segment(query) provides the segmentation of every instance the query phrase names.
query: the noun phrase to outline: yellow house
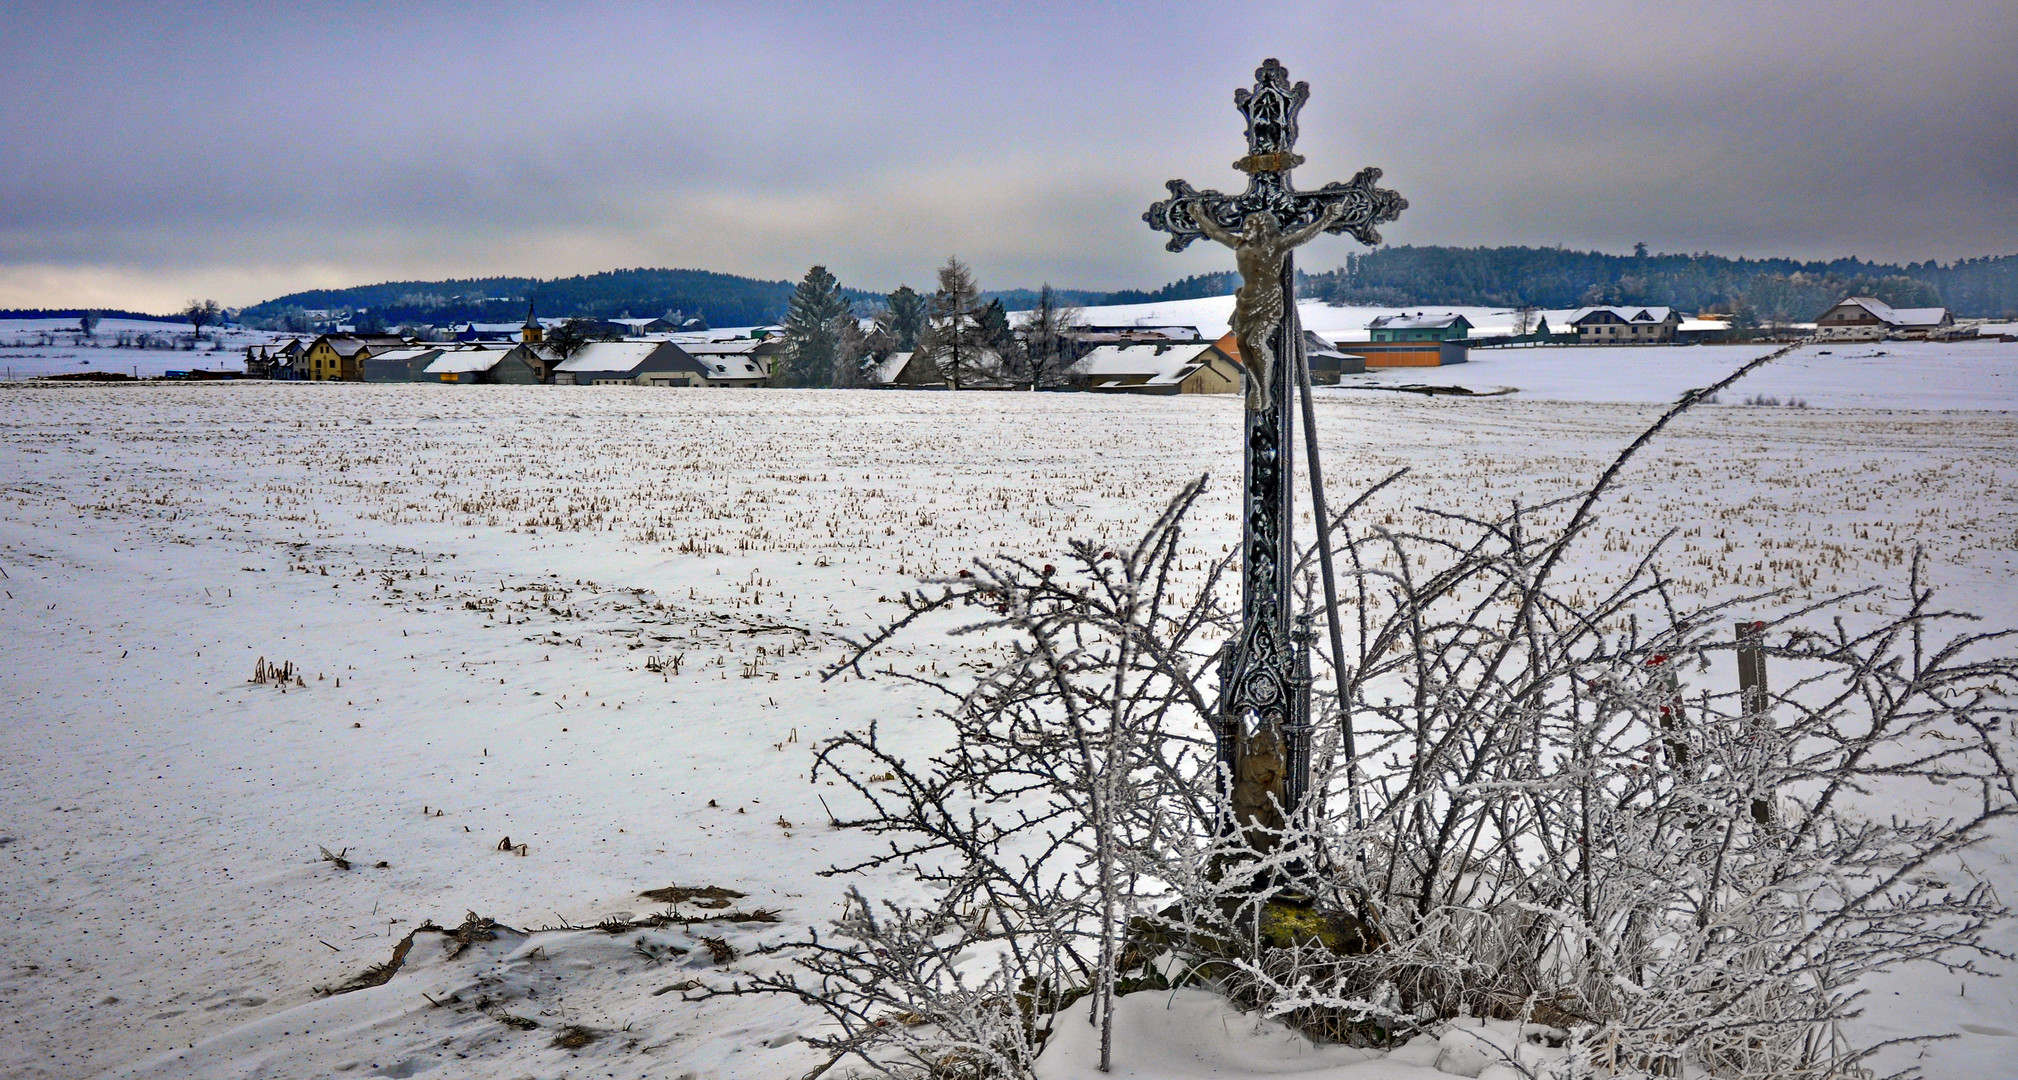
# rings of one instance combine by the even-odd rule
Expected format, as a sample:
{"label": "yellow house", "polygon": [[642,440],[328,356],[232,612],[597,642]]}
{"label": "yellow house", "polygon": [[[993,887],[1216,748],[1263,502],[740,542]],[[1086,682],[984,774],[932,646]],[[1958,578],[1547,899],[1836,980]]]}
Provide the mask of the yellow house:
{"label": "yellow house", "polygon": [[364,361],[376,353],[404,347],[405,343],[400,337],[388,335],[324,335],[319,337],[304,351],[301,363],[308,379],[312,381],[365,381]]}

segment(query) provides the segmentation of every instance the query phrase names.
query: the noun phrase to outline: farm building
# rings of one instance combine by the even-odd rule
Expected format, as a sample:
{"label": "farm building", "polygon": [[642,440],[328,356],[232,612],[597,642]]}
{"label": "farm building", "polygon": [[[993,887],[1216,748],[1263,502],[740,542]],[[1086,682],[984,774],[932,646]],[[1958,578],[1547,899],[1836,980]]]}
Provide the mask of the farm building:
{"label": "farm building", "polygon": [[1369,339],[1374,342],[1414,342],[1456,340],[1466,338],[1472,325],[1464,316],[1455,314],[1430,315],[1416,313],[1376,317],[1368,323]]}
{"label": "farm building", "polygon": [[367,382],[412,382],[424,379],[423,370],[450,346],[440,344],[415,345],[388,350],[371,355],[362,362],[363,380]]}
{"label": "farm building", "polygon": [[1838,302],[1817,318],[1817,338],[1823,340],[1880,340],[1887,337],[1923,336],[1931,332],[1953,325],[1953,318],[1946,308],[1895,308],[1871,297],[1850,297]]}
{"label": "farm building", "polygon": [[1568,325],[1576,330],[1578,344],[1632,344],[1671,343],[1682,320],[1680,314],[1670,307],[1602,306],[1582,308],[1568,320]]}
{"label": "farm building", "polygon": [[443,351],[425,369],[420,380],[463,385],[492,384],[533,385],[544,382],[549,362],[537,346],[521,345],[513,348],[470,348]]}
{"label": "farm building", "polygon": [[1193,342],[1182,344],[1143,344],[1103,346],[1092,350],[1066,370],[1075,383],[1090,391],[1153,394],[1230,394],[1240,391],[1242,371],[1237,361],[1212,343]]}
{"label": "farm building", "polygon": [[668,342],[642,341],[598,341],[585,344],[553,367],[553,381],[557,385],[703,385],[706,378],[699,364],[678,346]]}

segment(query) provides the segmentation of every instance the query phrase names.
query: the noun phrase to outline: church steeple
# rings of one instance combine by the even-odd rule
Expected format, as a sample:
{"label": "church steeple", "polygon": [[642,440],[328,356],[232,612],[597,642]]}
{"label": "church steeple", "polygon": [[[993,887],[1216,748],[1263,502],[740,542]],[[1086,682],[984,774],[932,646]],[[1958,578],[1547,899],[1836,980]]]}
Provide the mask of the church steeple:
{"label": "church steeple", "polygon": [[542,343],[544,332],[543,327],[534,316],[534,302],[529,299],[527,316],[521,330],[522,343],[529,344]]}

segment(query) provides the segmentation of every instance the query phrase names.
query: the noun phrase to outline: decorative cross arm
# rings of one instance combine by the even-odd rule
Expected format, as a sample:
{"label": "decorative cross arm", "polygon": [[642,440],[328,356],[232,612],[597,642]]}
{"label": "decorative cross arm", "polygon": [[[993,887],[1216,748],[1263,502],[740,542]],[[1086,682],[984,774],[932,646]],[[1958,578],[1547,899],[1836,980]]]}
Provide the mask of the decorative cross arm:
{"label": "decorative cross arm", "polygon": [[1196,219],[1202,214],[1231,231],[1239,231],[1250,214],[1269,213],[1283,232],[1294,232],[1317,221],[1335,204],[1342,208],[1324,232],[1346,234],[1369,246],[1381,243],[1377,225],[1396,220],[1408,204],[1397,192],[1375,186],[1382,175],[1380,168],[1363,168],[1348,183],[1333,182],[1311,192],[1296,191],[1290,182],[1290,171],[1305,160],[1293,151],[1298,132],[1297,114],[1309,96],[1308,83],[1290,83],[1287,71],[1272,57],[1257,69],[1254,88],[1235,90],[1235,104],[1247,121],[1248,154],[1233,164],[1251,178],[1246,192],[1230,196],[1213,190],[1199,191],[1182,179],[1166,183],[1172,197],[1154,203],[1143,216],[1153,230],[1170,233],[1166,249],[1179,252],[1204,234]]}

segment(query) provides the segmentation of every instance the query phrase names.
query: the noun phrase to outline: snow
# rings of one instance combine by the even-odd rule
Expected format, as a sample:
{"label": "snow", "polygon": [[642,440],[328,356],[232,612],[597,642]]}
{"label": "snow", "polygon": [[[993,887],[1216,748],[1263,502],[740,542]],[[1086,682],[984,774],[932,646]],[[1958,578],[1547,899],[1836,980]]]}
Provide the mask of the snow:
{"label": "snow", "polygon": [[[0,925],[9,961],[0,971],[0,1076],[638,1076],[802,1076],[824,1059],[798,1040],[814,1019],[794,1002],[656,992],[771,962],[750,954],[833,916],[843,882],[815,875],[875,841],[823,826],[834,790],[805,783],[809,744],[872,718],[923,753],[933,746],[924,692],[899,680],[817,679],[839,642],[891,613],[881,598],[984,553],[1054,549],[1067,536],[1130,539],[1177,486],[1205,471],[1215,478],[1187,533],[1185,563],[1237,543],[1237,398],[504,386],[445,396],[396,385],[239,384],[0,387],[0,712]],[[1877,348],[1805,349],[1681,420],[1628,472],[1632,501],[1611,503],[1576,574],[1604,574],[1667,526],[1715,520],[1734,551],[1670,559],[1693,601],[1747,593],[1754,562],[1821,567],[1832,588],[1899,587],[1905,548],[1923,543],[1947,602],[2008,626],[2018,611],[2018,346],[1889,342]],[[1704,347],[1478,350],[1467,367],[1383,374],[1380,385],[1440,378],[1521,391],[1483,399],[1328,389],[1316,406],[1335,500],[1403,464],[1415,472],[1368,509],[1434,535],[1422,505],[1466,512],[1551,497],[1587,481],[1669,401],[1760,350]],[[1308,1043],[1194,992],[1124,998],[1120,1075],[1393,1078],[1453,1073],[1503,1080],[1455,1028],[1384,1057]],[[1956,1032],[1917,1062],[1933,1076],[1999,1076],[2018,1025],[2018,982],[1904,971],[1881,982],[1857,1037]],[[671,884],[732,886],[782,922],[502,936],[451,961],[430,934],[384,987],[324,999],[313,992],[379,963],[423,919],[453,927],[469,910],[521,928],[662,911],[637,892]],[[2010,895],[2018,895],[2018,839],[2001,835],[1971,856]],[[1067,1022],[1045,1064],[1056,1078],[1090,1075],[1080,1026]],[[307,684],[283,692],[247,681],[258,658],[299,665]],[[932,642],[892,662],[951,666],[964,646]],[[605,1033],[578,1051],[550,1045],[567,1023]],[[1744,407],[1753,393],[1801,394],[1810,409]],[[717,934],[743,955],[719,966],[698,945]]]}
{"label": "snow", "polygon": [[870,373],[868,381],[873,385],[887,386],[893,383],[909,362],[912,355],[911,351],[894,352],[878,363]]}
{"label": "snow", "polygon": [[1941,307],[1921,308],[1895,308],[1874,298],[1866,297],[1849,297],[1836,306],[1854,305],[1862,308],[1886,324],[1897,327],[1930,327],[1939,325],[1947,315],[1946,309]]}
{"label": "snow", "polygon": [[631,371],[645,361],[660,347],[661,343],[645,341],[600,341],[586,343],[572,355],[554,368],[555,372],[600,371]]}
{"label": "snow", "polygon": [[1575,324],[1585,317],[1596,312],[1609,312],[1625,323],[1658,323],[1666,320],[1673,309],[1663,306],[1635,306],[1603,305],[1582,307],[1564,314],[1563,322],[1557,323],[1554,318],[1549,319],[1551,327],[1562,326],[1567,327]]}
{"label": "snow", "polygon": [[[425,373],[436,375],[448,373],[458,373],[489,371],[509,353],[510,349],[456,349],[442,352],[440,356],[425,367]],[[415,350],[413,355],[418,355],[422,350]]]}
{"label": "snow", "polygon": [[[1083,320],[1091,325],[1195,326],[1201,337],[1211,342],[1228,332],[1233,299],[1230,295],[1175,301],[1164,301],[1144,304],[1092,307],[1084,309]],[[1317,300],[1303,299],[1298,308],[1304,327],[1338,343],[1371,340],[1367,326],[1374,318],[1402,316],[1429,309],[1418,306],[1404,307],[1333,306]],[[1437,315],[1461,315],[1475,328],[1506,327],[1513,321],[1510,309],[1478,306],[1434,307]],[[1558,326],[1551,312],[1550,327]]]}
{"label": "snow", "polygon": [[[12,382],[44,375],[91,371],[125,374],[138,378],[157,377],[167,371],[200,368],[214,371],[243,372],[245,346],[285,339],[263,331],[205,327],[203,344],[195,351],[180,347],[189,339],[190,327],[183,323],[108,318],[100,321],[92,338],[80,337],[75,319],[0,319],[0,381]],[[134,339],[142,335],[174,348],[116,348],[122,334]]]}
{"label": "snow", "polygon": [[[1799,399],[1816,408],[2018,410],[2018,343],[1982,341],[1955,343],[1911,342],[1837,343],[1806,346],[1756,372],[1724,396],[1725,403],[1738,404],[1755,397]],[[1479,393],[1513,389],[1522,398],[1567,402],[1673,403],[1686,391],[1708,386],[1765,349],[1758,345],[1624,346],[1563,346],[1472,349],[1464,366],[1371,370],[1363,375],[1344,375],[1339,389],[1322,393],[1348,393],[1406,385],[1461,386]]]}
{"label": "snow", "polygon": [[1186,372],[1211,345],[1194,343],[1179,345],[1145,345],[1105,346],[1091,350],[1070,368],[1074,374],[1095,378],[1152,374],[1151,382],[1173,381],[1182,372]]}
{"label": "snow", "polygon": [[1040,1064],[1039,1080],[1100,1080],[1103,1076],[1126,1080],[1203,1080],[1233,1076],[1265,1076],[1299,1080],[1428,1080],[1438,1075],[1434,1069],[1391,1061],[1382,1053],[1339,1046],[1320,1046],[1277,1023],[1256,1020],[1229,1007],[1223,997],[1199,989],[1181,989],[1168,993],[1140,993],[1120,999],[1115,1014],[1113,1072],[1102,1074],[1097,1070],[1099,1027],[1087,1022],[1090,1000],[1077,1003],[1061,1017]]}

